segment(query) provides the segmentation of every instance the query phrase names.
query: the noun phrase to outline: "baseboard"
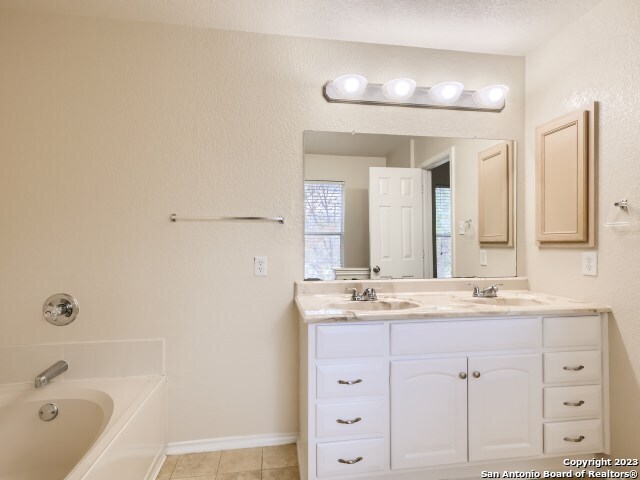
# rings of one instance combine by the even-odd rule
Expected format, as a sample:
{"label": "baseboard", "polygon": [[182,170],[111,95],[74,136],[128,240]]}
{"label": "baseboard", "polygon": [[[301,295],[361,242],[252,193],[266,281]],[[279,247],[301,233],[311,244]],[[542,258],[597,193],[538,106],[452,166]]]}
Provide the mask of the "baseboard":
{"label": "baseboard", "polygon": [[176,455],[235,449],[274,446],[290,444],[296,442],[298,435],[296,432],[289,434],[275,434],[225,437],[168,443],[166,450],[167,455]]}
{"label": "baseboard", "polygon": [[166,458],[166,454],[162,451],[160,451],[154,460],[153,464],[151,466],[148,474],[145,478],[148,480],[155,480],[163,465]]}

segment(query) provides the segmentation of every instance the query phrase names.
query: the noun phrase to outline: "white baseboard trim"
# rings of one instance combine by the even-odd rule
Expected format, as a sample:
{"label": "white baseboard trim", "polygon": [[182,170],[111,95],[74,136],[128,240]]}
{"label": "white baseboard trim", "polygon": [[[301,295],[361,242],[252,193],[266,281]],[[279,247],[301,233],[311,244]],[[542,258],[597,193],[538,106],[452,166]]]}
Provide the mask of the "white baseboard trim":
{"label": "white baseboard trim", "polygon": [[166,455],[176,455],[235,449],[248,448],[283,445],[295,443],[298,437],[298,433],[292,433],[288,434],[278,434],[256,435],[227,437],[168,443],[166,450]]}

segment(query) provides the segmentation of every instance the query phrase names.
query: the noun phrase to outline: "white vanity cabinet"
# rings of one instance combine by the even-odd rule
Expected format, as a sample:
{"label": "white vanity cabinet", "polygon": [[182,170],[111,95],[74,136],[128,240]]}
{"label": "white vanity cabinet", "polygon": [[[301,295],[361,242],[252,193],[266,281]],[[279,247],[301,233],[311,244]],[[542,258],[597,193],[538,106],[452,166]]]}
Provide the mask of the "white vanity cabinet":
{"label": "white vanity cabinet", "polygon": [[558,454],[607,452],[608,436],[606,351],[602,348],[606,334],[606,313],[588,316],[464,318],[306,324],[301,328],[301,438],[299,442],[301,479],[433,479],[477,476],[481,470],[492,470],[503,459],[506,465],[517,466],[519,459],[526,462],[547,461]]}

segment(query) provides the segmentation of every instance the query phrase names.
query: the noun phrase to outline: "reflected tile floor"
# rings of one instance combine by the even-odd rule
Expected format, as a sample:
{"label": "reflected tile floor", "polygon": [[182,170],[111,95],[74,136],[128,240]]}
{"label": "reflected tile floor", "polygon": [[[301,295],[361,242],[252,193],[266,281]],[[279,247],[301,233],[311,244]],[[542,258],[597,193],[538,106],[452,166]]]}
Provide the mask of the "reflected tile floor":
{"label": "reflected tile floor", "polygon": [[155,480],[175,480],[179,479],[202,480],[299,480],[299,475],[296,448],[295,444],[281,446],[228,450],[217,452],[213,452],[168,456]]}

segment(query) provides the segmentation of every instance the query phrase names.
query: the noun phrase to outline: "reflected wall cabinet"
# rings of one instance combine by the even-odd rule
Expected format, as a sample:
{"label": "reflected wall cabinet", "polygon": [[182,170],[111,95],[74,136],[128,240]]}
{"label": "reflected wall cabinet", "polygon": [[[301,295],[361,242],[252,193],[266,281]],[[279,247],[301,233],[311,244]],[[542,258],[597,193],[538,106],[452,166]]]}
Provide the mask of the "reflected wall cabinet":
{"label": "reflected wall cabinet", "polygon": [[513,179],[512,142],[502,142],[478,154],[478,204],[479,242],[486,245],[507,246],[513,246],[512,231]]}
{"label": "reflected wall cabinet", "polygon": [[595,110],[581,110],[566,115],[539,126],[536,130],[536,200],[537,240],[539,246],[593,246],[594,236],[593,230],[594,212],[593,198],[594,192],[593,129],[590,125],[590,118]]}

